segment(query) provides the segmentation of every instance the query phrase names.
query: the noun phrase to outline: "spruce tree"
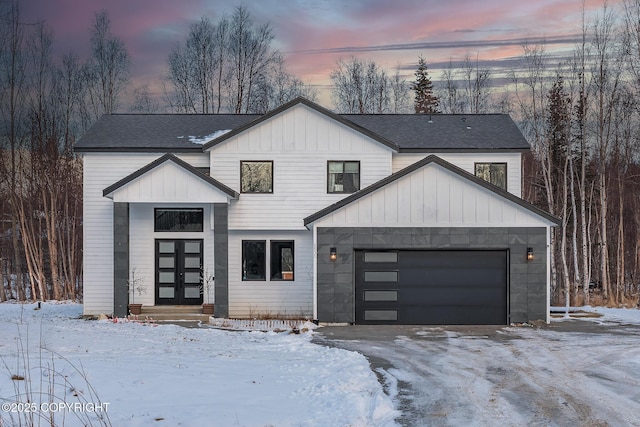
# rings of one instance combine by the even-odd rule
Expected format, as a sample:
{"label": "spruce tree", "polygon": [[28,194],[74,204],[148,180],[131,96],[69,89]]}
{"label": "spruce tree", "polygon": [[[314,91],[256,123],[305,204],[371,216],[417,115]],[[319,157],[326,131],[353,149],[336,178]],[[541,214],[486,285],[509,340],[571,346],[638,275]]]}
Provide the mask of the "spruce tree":
{"label": "spruce tree", "polygon": [[416,114],[432,114],[439,113],[438,106],[438,97],[433,94],[433,84],[428,74],[426,60],[421,55],[419,58],[418,67],[415,73],[416,79],[412,86],[415,93],[414,106]]}

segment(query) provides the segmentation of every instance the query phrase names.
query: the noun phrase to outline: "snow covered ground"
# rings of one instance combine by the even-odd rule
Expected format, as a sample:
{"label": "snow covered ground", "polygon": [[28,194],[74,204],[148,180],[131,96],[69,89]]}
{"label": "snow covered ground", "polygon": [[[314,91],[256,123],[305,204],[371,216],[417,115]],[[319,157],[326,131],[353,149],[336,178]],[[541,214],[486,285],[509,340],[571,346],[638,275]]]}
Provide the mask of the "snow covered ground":
{"label": "snow covered ground", "polygon": [[82,310],[79,304],[44,304],[41,310],[34,310],[35,305],[0,303],[0,426],[25,425],[30,416],[45,426],[52,415],[56,425],[179,426],[394,426],[398,414],[391,397],[386,395],[364,356],[355,352],[322,346],[311,342],[311,333],[293,334],[269,332],[232,332],[202,327],[190,329],[180,326],[82,320],[78,318]]}
{"label": "snow covered ground", "polygon": [[500,327],[468,326],[373,327],[325,328],[320,331],[334,345],[360,352],[370,357],[374,368],[378,365],[397,380],[396,402],[402,413],[396,422],[409,426],[640,426],[640,310],[588,307],[580,310],[603,317],[584,317],[586,313],[578,314],[581,318],[553,319],[550,325],[541,327],[523,326]]}
{"label": "snow covered ground", "polygon": [[[81,320],[81,305],[45,303],[41,310],[34,310],[35,304],[0,304],[0,426],[23,425],[49,425],[50,415],[58,426],[102,425],[125,426],[385,426],[473,425],[477,426],[582,425],[640,426],[640,309],[579,308],[602,316],[554,320],[545,327],[360,327],[322,328],[313,333],[233,332],[203,327],[189,329],[181,326]],[[384,390],[363,354],[369,356],[378,374],[385,380]],[[354,336],[348,340],[330,336],[330,329]],[[329,346],[315,344],[324,340]]]}

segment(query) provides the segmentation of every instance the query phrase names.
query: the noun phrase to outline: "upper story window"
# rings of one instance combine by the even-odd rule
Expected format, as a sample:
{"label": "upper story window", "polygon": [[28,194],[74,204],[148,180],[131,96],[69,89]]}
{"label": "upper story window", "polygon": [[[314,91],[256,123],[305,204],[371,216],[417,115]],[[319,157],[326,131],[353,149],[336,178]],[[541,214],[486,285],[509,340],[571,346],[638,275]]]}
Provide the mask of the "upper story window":
{"label": "upper story window", "polygon": [[507,187],[506,177],[507,175],[507,163],[475,163],[475,175],[480,178],[493,184],[501,188],[506,191]]}
{"label": "upper story window", "polygon": [[328,161],[328,170],[327,193],[352,193],[360,189],[360,161]]}
{"label": "upper story window", "polygon": [[240,173],[241,193],[273,193],[273,161],[241,161]]}
{"label": "upper story window", "polygon": [[154,228],[155,232],[203,232],[203,208],[154,208],[154,215],[155,219]]}

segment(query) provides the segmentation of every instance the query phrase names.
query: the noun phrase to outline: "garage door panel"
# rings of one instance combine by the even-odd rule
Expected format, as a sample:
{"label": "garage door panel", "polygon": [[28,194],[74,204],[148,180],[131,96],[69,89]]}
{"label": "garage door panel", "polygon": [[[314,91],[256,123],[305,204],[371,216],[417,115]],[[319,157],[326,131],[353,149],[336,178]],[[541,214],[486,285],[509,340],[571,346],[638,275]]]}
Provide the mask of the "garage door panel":
{"label": "garage door panel", "polygon": [[498,289],[488,290],[484,288],[478,288],[468,287],[466,288],[456,288],[456,291],[465,292],[462,297],[456,292],[452,292],[452,288],[425,288],[415,292],[407,292],[408,290],[403,288],[399,293],[399,297],[398,302],[403,305],[413,305],[438,306],[438,305],[451,306],[461,305],[470,306],[480,305],[487,306],[496,306],[504,307],[505,298],[503,289]]}
{"label": "garage door panel", "polygon": [[396,262],[364,262],[368,260],[396,259],[390,255],[367,255],[367,251],[356,251],[356,323],[433,324],[505,324],[507,317],[507,293],[508,289],[507,270],[508,251],[489,250],[485,251],[411,250],[398,250]]}

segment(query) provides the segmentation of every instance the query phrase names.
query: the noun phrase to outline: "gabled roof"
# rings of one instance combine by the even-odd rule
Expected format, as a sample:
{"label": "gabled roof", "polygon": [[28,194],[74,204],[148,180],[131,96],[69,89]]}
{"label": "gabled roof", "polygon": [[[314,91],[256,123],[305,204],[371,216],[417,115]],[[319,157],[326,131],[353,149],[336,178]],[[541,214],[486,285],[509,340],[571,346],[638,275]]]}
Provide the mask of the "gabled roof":
{"label": "gabled roof", "polygon": [[[102,116],[74,146],[75,152],[134,151],[171,152],[201,152],[221,143],[297,105],[301,104],[361,133],[396,151],[402,152],[481,151],[525,151],[531,148],[509,115],[503,114],[457,115],[433,114],[336,114],[304,98],[297,98],[265,114],[115,114]],[[198,143],[190,142],[198,139]]]}
{"label": "gabled roof", "polygon": [[303,219],[305,227],[306,226],[340,209],[365,196],[370,194],[403,177],[431,163],[436,164],[504,198],[515,203],[555,224],[560,225],[561,220],[545,211],[502,189],[446,161],[435,155],[429,155],[423,159],[363,189],[358,191],[343,199]]}
{"label": "gabled roof", "polygon": [[103,196],[107,197],[115,191],[164,163],[169,161],[184,169],[202,180],[226,194],[230,197],[235,199],[239,198],[239,194],[230,188],[218,181],[202,173],[186,162],[180,159],[174,155],[169,153],[162,156],[108,187],[103,190]]}
{"label": "gabled roof", "polygon": [[216,139],[205,144],[203,148],[205,150],[221,143],[228,139],[273,117],[299,104],[302,104],[320,113],[369,137],[396,151],[399,149],[398,145],[386,138],[350,120],[344,118],[344,116],[336,114],[321,106],[302,97],[299,97],[251,121]]}

